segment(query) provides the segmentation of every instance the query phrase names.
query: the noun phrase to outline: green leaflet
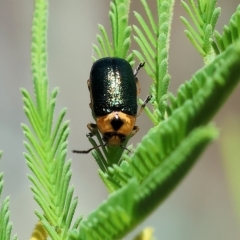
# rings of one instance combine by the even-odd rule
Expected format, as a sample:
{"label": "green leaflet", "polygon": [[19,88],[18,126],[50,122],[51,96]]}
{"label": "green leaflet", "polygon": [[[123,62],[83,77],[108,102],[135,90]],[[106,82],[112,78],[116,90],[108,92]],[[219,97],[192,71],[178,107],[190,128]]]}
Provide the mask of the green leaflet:
{"label": "green leaflet", "polygon": [[[0,239],[3,240],[10,240],[11,238],[12,224],[9,220],[10,216],[9,207],[9,197],[7,197],[4,201],[0,209]],[[17,239],[17,238],[16,234],[12,239]],[[0,180],[1,182],[0,181],[1,186],[3,184],[2,180]],[[4,175],[1,175],[1,179],[2,177]]]}
{"label": "green leaflet", "polygon": [[[99,206],[99,208],[89,215],[89,217],[81,222],[79,232],[74,231],[71,239],[76,239],[81,240],[86,239],[90,240],[111,239],[120,239],[134,227],[135,225],[148,216],[148,215],[169,193],[186,173],[210,140],[216,137],[217,131],[211,127],[200,127],[192,132],[166,160],[166,161],[162,166],[155,168],[145,181],[140,184],[133,178],[122,188],[111,194],[107,200]],[[153,139],[156,140],[160,135],[155,130]],[[152,158],[159,157],[153,153]],[[147,144],[146,147],[150,147]]]}
{"label": "green leaflet", "polygon": [[186,27],[185,33],[188,38],[204,59],[205,65],[212,61],[215,57],[215,53],[212,46],[212,41],[213,33],[217,21],[221,11],[221,9],[216,7],[217,0],[201,1],[197,1],[197,3],[193,0],[188,0],[189,4],[188,5],[185,1],[181,1],[183,7],[188,14],[193,24],[193,27],[190,23],[186,18],[181,16],[182,21]]}
{"label": "green leaflet", "polygon": [[[143,220],[150,213],[154,210],[157,205],[163,201],[168,195],[178,184],[182,179],[188,172],[208,143],[218,135],[217,130],[210,126],[205,127],[201,127],[197,128],[190,133],[168,157],[167,157],[162,165],[154,169],[148,177],[140,184],[136,197],[136,208],[134,209],[135,217],[136,224]],[[154,156],[159,158],[159,154]]]}
{"label": "green leaflet", "polygon": [[152,78],[153,82],[150,93],[152,97],[151,103],[152,102],[155,109],[154,109],[153,113],[148,112],[147,114],[152,120],[154,124],[165,118],[166,99],[165,96],[167,94],[170,77],[168,70],[168,60],[170,32],[172,19],[172,14],[173,10],[174,0],[169,1],[165,0],[160,0],[156,1],[157,3],[158,23],[155,23],[154,19],[153,14],[150,9],[146,0],[141,0],[148,19],[148,23],[138,12],[133,12],[141,28],[134,25],[133,28],[136,34],[134,37],[134,39],[140,47],[141,51],[133,50],[134,54],[141,62],[145,62],[145,69],[148,75]]}
{"label": "green leaflet", "polygon": [[229,24],[224,26],[223,32],[222,35],[217,31],[214,32],[215,41],[212,41],[212,45],[216,53],[219,54],[219,53],[224,51],[229,45],[237,41],[238,41],[240,34],[240,5],[239,5],[236,11],[232,16],[230,19]]}
{"label": "green leaflet", "polygon": [[205,100],[205,108],[199,109],[198,115],[195,120],[201,124],[208,122],[230,94],[239,81],[239,70],[238,72],[240,57],[240,40],[234,44],[228,47],[223,53],[216,57],[213,62],[197,72],[192,78],[191,80],[181,85],[178,90],[176,98],[172,96],[170,98],[171,103],[168,112],[169,116],[177,109],[181,107],[184,103],[190,99],[194,101],[195,99],[200,103]]}
{"label": "green leaflet", "polygon": [[110,195],[108,199],[100,205],[98,209],[88,216],[88,218],[80,223],[80,234],[78,239],[98,240],[96,239],[113,239],[130,224],[131,220],[131,214],[133,207],[134,199],[132,197],[137,188],[137,183],[133,179],[128,186]]}
{"label": "green leaflet", "polygon": [[128,24],[129,12],[130,0],[115,0],[110,3],[110,9],[109,16],[111,24],[112,32],[112,43],[109,38],[106,30],[103,26],[99,24],[99,28],[101,35],[97,34],[97,38],[100,48],[94,44],[93,47],[94,50],[98,57],[92,57],[94,61],[98,58],[109,57],[119,57],[125,59],[129,62],[131,66],[134,64],[133,57],[132,53],[128,54],[131,42],[130,36],[132,29]]}
{"label": "green leaflet", "polygon": [[[177,98],[173,102],[174,107],[167,109],[170,114],[169,118],[151,130],[138,146],[133,156],[122,162],[120,166],[115,165],[106,173],[101,173],[101,176],[107,184],[110,190],[115,190],[106,202],[105,202],[85,220],[80,225],[80,229],[79,233],[75,232],[73,239],[118,239],[122,237],[149,214],[157,205],[163,201],[166,197],[176,186],[189,170],[208,143],[217,136],[217,130],[210,126],[203,127],[202,125],[209,121],[210,119],[229,94],[240,78],[240,74],[237,70],[240,63],[240,41],[227,49],[223,54],[218,57],[208,66],[198,72],[189,83],[188,82],[180,88]],[[128,204],[126,208],[122,208],[123,204]],[[106,223],[106,219],[111,219]],[[210,101],[215,104],[209,104]],[[126,221],[122,220],[123,216]]]}
{"label": "green leaflet", "polygon": [[[8,240],[12,239],[13,240],[18,240],[17,235],[15,235],[11,238],[12,227],[12,223],[9,220],[10,216],[9,207],[9,202],[10,198],[8,197],[6,197],[2,204],[0,206],[0,240]],[[4,182],[3,177],[3,173],[0,173],[0,198],[2,193]],[[0,159],[2,155],[2,151],[0,151]]]}
{"label": "green leaflet", "polygon": [[[100,175],[108,185],[108,190],[114,190],[128,183],[128,180],[134,176],[141,182],[148,176],[154,168],[162,164],[165,160],[174,150],[180,143],[194,128],[207,123],[218,109],[239,81],[240,75],[238,70],[240,62],[240,41],[238,43],[229,47],[223,54],[218,56],[213,62],[194,75],[191,81],[187,82],[180,87],[176,98],[171,97],[171,104],[168,108],[168,112],[169,118],[161,123],[156,127],[150,130],[139,145],[131,158],[127,161],[123,161],[120,166],[114,165],[112,170],[107,173]],[[152,138],[156,131],[161,136],[157,139]],[[157,155],[159,157],[151,157]]]}
{"label": "green leaflet", "polygon": [[[74,190],[69,184],[71,177],[71,161],[66,161],[67,145],[67,139],[69,132],[69,126],[67,121],[63,121],[66,112],[63,108],[55,123],[53,119],[58,89],[55,89],[49,94],[46,66],[46,32],[47,0],[36,0],[33,28],[32,55],[32,67],[35,95],[34,100],[27,91],[23,89],[24,110],[32,127],[23,125],[23,130],[28,141],[25,145],[28,152],[25,156],[28,165],[32,172],[29,178],[32,183],[31,189],[35,199],[42,211],[36,210],[36,214],[52,239],[68,239],[70,234],[70,239],[120,239],[153,211],[155,207],[165,199],[187,173],[207,144],[218,135],[215,128],[211,126],[204,126],[211,118],[239,81],[240,47],[239,41],[228,47],[231,43],[228,33],[231,33],[234,39],[238,38],[237,17],[230,23],[232,32],[226,28],[226,37],[219,45],[225,46],[224,52],[215,59],[214,49],[219,48],[212,42],[212,34],[221,9],[215,8],[216,0],[206,1],[198,1],[198,7],[193,0],[189,0],[189,6],[183,2],[184,6],[194,23],[194,28],[183,18],[188,30],[187,35],[204,57],[205,62],[210,64],[196,73],[191,80],[180,86],[176,97],[167,92],[170,79],[168,71],[168,60],[170,27],[174,1],[157,0],[158,22],[155,22],[146,0],[141,0],[147,15],[147,21],[137,13],[134,13],[141,27],[133,27],[136,34],[135,39],[141,48],[141,52],[134,51],[135,55],[142,61],[146,61],[145,69],[154,82],[151,87],[152,101],[154,108],[153,113],[147,108],[147,112],[155,126],[143,139],[130,156],[120,148],[103,147],[92,152],[100,167],[99,175],[111,193],[108,199],[104,202],[86,218],[79,217],[72,225],[72,220],[77,204],[77,198],[73,198]],[[99,25],[100,33],[97,37],[99,48],[95,45],[94,49],[99,57],[110,56],[118,56],[126,59],[133,65],[134,54],[129,54],[131,29],[128,24],[129,0],[114,0],[110,5],[110,18],[112,30],[112,43],[103,26]],[[97,139],[101,144],[102,140],[98,132]],[[94,139],[89,139],[93,145],[97,145]],[[170,105],[166,104],[169,95]]]}
{"label": "green leaflet", "polygon": [[[42,212],[37,210],[36,214],[52,239],[67,239],[73,217],[77,204],[77,198],[73,198],[74,189],[69,184],[72,173],[70,169],[71,165],[71,161],[66,161],[67,147],[67,138],[69,134],[69,121],[62,122],[67,109],[62,109],[55,123],[53,120],[58,89],[56,88],[49,94],[48,84],[47,67],[46,33],[47,19],[47,14],[48,2],[45,0],[35,0],[35,9],[33,18],[32,35],[32,44],[31,53],[33,81],[35,94],[35,99],[33,99],[26,89],[21,89],[23,95],[24,111],[32,127],[22,124],[23,131],[28,141],[24,143],[28,153],[24,153],[26,160],[28,166],[33,173],[28,176],[32,184],[31,188],[34,198],[40,207]],[[79,220],[78,221],[74,226],[78,228]]]}

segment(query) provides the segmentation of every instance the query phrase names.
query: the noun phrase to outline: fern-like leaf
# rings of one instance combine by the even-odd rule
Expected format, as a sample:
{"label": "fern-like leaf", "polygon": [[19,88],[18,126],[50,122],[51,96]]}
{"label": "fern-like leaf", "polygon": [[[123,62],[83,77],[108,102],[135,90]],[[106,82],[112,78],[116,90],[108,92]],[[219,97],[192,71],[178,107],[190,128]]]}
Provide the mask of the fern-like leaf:
{"label": "fern-like leaf", "polygon": [[224,51],[229,45],[237,41],[240,37],[240,5],[239,5],[236,11],[232,16],[230,19],[229,24],[224,26],[222,35],[217,31],[214,32],[215,41],[212,41],[212,46],[213,46],[216,53],[219,54],[219,53]]}
{"label": "fern-like leaf", "polygon": [[[128,54],[131,42],[131,38],[130,37],[132,29],[128,24],[129,13],[129,9],[130,1],[128,0],[115,0],[110,3],[110,10],[109,15],[111,24],[112,32],[112,43],[108,37],[106,29],[101,25],[99,25],[99,29],[102,35],[97,34],[97,39],[100,47],[93,45],[94,50],[98,58],[109,57],[117,57],[125,59],[132,65],[134,64],[133,58],[133,54]],[[93,58],[95,61],[96,59],[94,56]]]}
{"label": "fern-like leaf", "polygon": [[[111,239],[120,239],[151,212],[166,196],[176,185],[176,184],[186,173],[209,141],[216,136],[216,130],[210,127],[201,127],[201,128],[194,130],[179,146],[169,157],[162,166],[156,168],[148,178],[140,184],[137,182],[136,178],[132,178],[126,185],[117,191],[110,195],[106,202],[100,205],[96,211],[89,215],[89,217],[81,222],[79,233],[75,231],[72,236],[72,239],[86,239],[90,240]],[[153,131],[152,136],[155,141],[162,136],[157,131]],[[152,158],[160,156],[154,154]]]}
{"label": "fern-like leaf", "polygon": [[191,100],[192,103],[199,102],[202,106],[197,114],[195,121],[199,124],[204,124],[209,121],[230,94],[239,81],[240,76],[238,70],[240,62],[240,40],[234,44],[230,46],[221,54],[217,56],[213,62],[197,72],[192,78],[191,80],[181,85],[178,90],[176,97],[171,96],[170,99],[171,103],[167,110],[170,117],[175,110],[180,108],[187,102]]}
{"label": "fern-like leaf", "polygon": [[[131,158],[129,158],[122,162],[120,166],[115,165],[106,173],[100,173],[101,177],[111,191],[120,188],[124,185],[128,184],[129,179],[133,176],[137,178],[141,182],[150,174],[152,170],[161,165],[165,160],[176,148],[187,135],[195,128],[207,123],[218,109],[239,81],[240,77],[240,73],[238,70],[240,62],[240,41],[234,45],[230,46],[223,54],[218,56],[213,62],[195,74],[192,79],[181,86],[178,91],[177,97],[171,97],[171,104],[167,109],[169,117],[166,121],[164,121],[154,128],[145,136],[140,144]],[[158,141],[152,137],[153,131],[157,131],[161,137]],[[148,152],[151,148],[151,154]],[[157,157],[158,152],[159,156]]]}
{"label": "fern-like leaf", "polygon": [[24,154],[28,166],[33,174],[28,176],[33,185],[31,188],[34,198],[43,212],[35,211],[40,220],[42,225],[53,239],[67,239],[68,233],[77,203],[77,199],[73,199],[73,188],[68,186],[71,178],[71,161],[66,161],[67,143],[67,139],[69,132],[69,122],[62,122],[66,112],[64,108],[60,113],[54,125],[53,119],[58,89],[54,89],[49,96],[47,69],[46,36],[47,14],[48,2],[45,0],[36,0],[33,20],[32,33],[32,46],[31,50],[32,58],[32,71],[35,95],[35,99],[33,99],[26,89],[22,89],[24,108],[27,117],[31,125],[31,128],[24,124],[22,126],[24,134],[29,142],[23,143],[29,152]]}
{"label": "fern-like leaf", "polygon": [[154,19],[153,14],[150,9],[146,0],[141,0],[147,16],[149,25],[140,14],[134,11],[134,14],[138,21],[142,29],[134,25],[133,28],[136,34],[137,35],[133,37],[138,44],[141,50],[141,52],[135,50],[133,51],[136,56],[141,62],[145,62],[145,69],[148,74],[153,80],[153,85],[151,88],[152,102],[155,109],[152,115],[149,111],[148,113],[154,124],[165,118],[166,99],[165,96],[167,94],[170,77],[168,70],[168,59],[170,30],[172,19],[172,15],[174,0],[157,0],[158,22],[159,23],[155,23]]}
{"label": "fern-like leaf", "polygon": [[215,28],[216,23],[220,14],[221,10],[219,7],[217,9],[216,6],[217,0],[201,1],[197,1],[197,3],[193,0],[189,0],[189,5],[184,1],[182,0],[182,5],[190,17],[192,21],[194,26],[193,27],[185,17],[181,17],[182,22],[185,24],[186,28],[185,32],[187,36],[191,42],[199,52],[203,56],[205,64],[209,63],[214,59],[215,53],[212,46],[212,42],[213,32]]}
{"label": "fern-like leaf", "polygon": [[[157,127],[153,128],[137,147],[136,151],[131,158],[127,156],[120,166],[115,165],[106,172],[100,175],[115,192],[110,195],[109,199],[105,202],[85,220],[80,224],[79,232],[75,231],[73,235],[73,239],[119,239],[132,229],[138,223],[148,216],[155,207],[165,199],[168,194],[172,191],[193,165],[199,155],[211,140],[217,137],[217,130],[211,126],[202,126],[207,123],[223,102],[240,79],[240,74],[237,70],[240,63],[240,41],[234,45],[230,46],[224,53],[218,57],[208,66],[198,72],[191,81],[186,83],[181,87],[177,96],[173,102],[174,107],[169,107],[168,111],[170,115],[168,119],[160,123]],[[211,102],[215,104],[208,104]]]}
{"label": "fern-like leaf", "polygon": [[[12,239],[13,240],[18,240],[17,235],[15,235],[11,238],[12,227],[12,223],[9,220],[10,216],[9,207],[9,197],[6,197],[2,204],[0,206],[0,240],[8,240]],[[4,182],[3,177],[3,173],[0,173],[0,198],[1,196]],[[0,159],[2,155],[2,151],[0,151]]]}

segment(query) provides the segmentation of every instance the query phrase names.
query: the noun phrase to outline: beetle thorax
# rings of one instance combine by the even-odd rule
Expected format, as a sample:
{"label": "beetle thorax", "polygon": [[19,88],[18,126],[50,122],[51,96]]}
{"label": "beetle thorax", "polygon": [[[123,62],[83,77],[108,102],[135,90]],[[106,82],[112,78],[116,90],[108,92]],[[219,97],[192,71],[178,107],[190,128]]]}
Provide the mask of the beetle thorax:
{"label": "beetle thorax", "polygon": [[98,117],[96,118],[96,122],[99,130],[103,136],[103,139],[110,145],[118,145],[122,143],[128,135],[129,136],[132,132],[133,128],[135,125],[136,117],[134,116],[129,115],[119,111],[115,111],[111,113],[104,116]]}

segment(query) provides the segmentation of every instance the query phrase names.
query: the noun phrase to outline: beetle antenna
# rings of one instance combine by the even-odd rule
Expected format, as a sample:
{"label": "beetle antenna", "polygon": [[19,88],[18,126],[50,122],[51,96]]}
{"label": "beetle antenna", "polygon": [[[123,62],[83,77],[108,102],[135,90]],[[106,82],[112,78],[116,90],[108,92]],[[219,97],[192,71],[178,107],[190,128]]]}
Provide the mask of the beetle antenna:
{"label": "beetle antenna", "polygon": [[139,71],[145,64],[145,62],[140,62],[137,68],[134,72],[134,76],[136,77]]}
{"label": "beetle antenna", "polygon": [[137,117],[140,115],[147,103],[151,100],[152,96],[153,95],[148,95],[141,106],[141,107],[137,115]]}
{"label": "beetle antenna", "polygon": [[97,149],[101,147],[103,147],[107,145],[107,143],[103,144],[102,144],[94,147],[87,150],[79,151],[81,150],[75,150],[71,151],[74,153],[81,154],[86,154],[90,152],[95,149]]}

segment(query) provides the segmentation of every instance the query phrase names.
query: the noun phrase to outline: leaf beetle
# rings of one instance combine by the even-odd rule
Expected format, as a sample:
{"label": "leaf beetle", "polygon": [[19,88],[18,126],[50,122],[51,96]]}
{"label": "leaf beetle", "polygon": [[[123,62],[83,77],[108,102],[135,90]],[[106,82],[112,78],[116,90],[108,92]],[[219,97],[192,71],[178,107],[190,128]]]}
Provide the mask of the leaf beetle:
{"label": "leaf beetle", "polygon": [[138,72],[144,65],[144,63],[140,63],[134,73],[128,61],[124,59],[115,57],[105,57],[107,58],[102,58],[93,63],[90,73],[90,77],[87,83],[90,94],[90,98],[91,100],[89,105],[92,111],[92,113],[97,123],[89,123],[87,126],[90,132],[86,137],[91,137],[95,134],[97,130],[101,133],[104,144],[99,145],[88,150],[84,151],[73,150],[74,153],[88,153],[92,150],[100,147],[109,145],[112,146],[120,146],[125,149],[129,150],[124,146],[122,144],[127,137],[131,137],[137,133],[139,129],[139,127],[135,125],[136,119],[152,96],[148,96],[142,105],[138,114],[137,100],[137,96],[140,92],[140,85],[137,76]]}

